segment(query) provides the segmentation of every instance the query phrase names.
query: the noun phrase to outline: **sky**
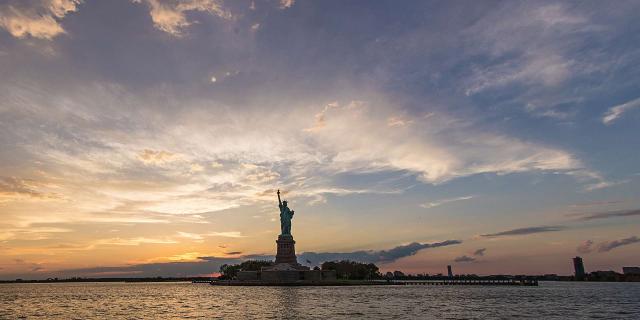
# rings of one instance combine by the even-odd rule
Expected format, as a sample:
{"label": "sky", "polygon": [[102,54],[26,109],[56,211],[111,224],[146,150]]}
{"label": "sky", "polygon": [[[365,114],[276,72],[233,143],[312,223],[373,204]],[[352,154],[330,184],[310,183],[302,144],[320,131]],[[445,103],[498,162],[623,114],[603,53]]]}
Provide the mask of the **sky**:
{"label": "sky", "polygon": [[292,230],[301,263],[314,266],[326,260],[347,259],[376,263],[384,271],[438,274],[451,264],[455,274],[572,274],[572,257],[582,255],[587,271],[613,270],[640,265],[640,7],[639,1],[501,1],[109,0],[1,0],[0,11],[0,279],[61,277],[156,276],[208,275],[217,272],[220,264],[273,256],[279,231],[278,188],[295,212]]}

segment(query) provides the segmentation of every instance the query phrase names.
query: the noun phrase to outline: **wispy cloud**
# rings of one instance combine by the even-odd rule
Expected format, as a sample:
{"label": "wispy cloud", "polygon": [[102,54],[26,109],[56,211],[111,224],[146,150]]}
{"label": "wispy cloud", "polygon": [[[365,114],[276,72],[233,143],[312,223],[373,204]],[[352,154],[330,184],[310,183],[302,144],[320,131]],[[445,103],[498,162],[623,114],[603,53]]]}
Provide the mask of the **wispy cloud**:
{"label": "wispy cloud", "polygon": [[32,2],[11,0],[6,3],[0,5],[0,27],[5,29],[13,36],[19,38],[31,37],[49,40],[65,32],[59,21],[64,18],[69,13],[77,11],[78,5],[82,3],[82,0],[44,0],[35,2],[37,6],[29,6]]}
{"label": "wispy cloud", "polygon": [[153,164],[157,165],[162,164],[180,159],[180,155],[166,151],[162,150],[155,150],[145,149],[138,154],[139,159],[146,164]]}
{"label": "wispy cloud", "polygon": [[599,201],[585,202],[573,204],[568,207],[575,208],[582,208],[591,207],[604,206],[623,203],[626,202],[623,200],[606,200],[602,201]]}
{"label": "wispy cloud", "polygon": [[289,8],[294,5],[295,1],[296,0],[280,0],[280,6],[282,9]]}
{"label": "wispy cloud", "polygon": [[22,179],[14,177],[0,177],[0,203],[9,201],[26,200],[63,200],[64,198],[60,195],[53,192],[46,191],[47,187],[46,183],[30,179]]}
{"label": "wispy cloud", "polygon": [[26,228],[0,228],[0,241],[15,240],[42,240],[49,239],[55,236],[56,234],[73,232],[73,230],[67,228],[53,227],[41,227],[33,226]]}
{"label": "wispy cloud", "polygon": [[170,238],[156,238],[138,237],[133,238],[119,238],[101,239],[93,242],[92,245],[103,245],[126,246],[137,246],[143,244],[176,244],[179,242]]}
{"label": "wispy cloud", "polygon": [[456,257],[454,260],[454,262],[463,263],[471,262],[475,262],[476,260],[475,258],[464,255],[462,256]]}
{"label": "wispy cloud", "polygon": [[463,197],[459,197],[444,199],[438,200],[421,204],[420,206],[424,208],[432,208],[443,205],[448,203],[466,200],[472,199],[476,196],[461,196]]}
{"label": "wispy cloud", "polygon": [[[585,221],[601,219],[617,218],[622,217],[640,216],[640,209],[634,209],[632,210],[622,210],[602,212],[590,213],[581,214],[575,219]],[[573,213],[572,216],[576,216]]]}
{"label": "wispy cloud", "polygon": [[638,243],[640,243],[640,239],[636,236],[632,236],[632,237],[601,243],[598,247],[598,251],[601,252],[607,252],[619,247],[633,244]]}
{"label": "wispy cloud", "polygon": [[540,233],[562,231],[568,228],[564,226],[538,226],[536,227],[531,227],[519,228],[500,232],[489,234],[484,234],[480,236],[484,237],[488,237],[490,238],[508,236],[516,236],[534,234]]}
{"label": "wispy cloud", "polygon": [[182,36],[184,29],[193,23],[188,20],[186,13],[192,11],[206,12],[221,18],[228,19],[232,18],[231,13],[224,9],[221,0],[193,0],[173,1],[151,0],[131,0],[136,3],[145,2],[149,7],[150,11],[149,13],[153,21],[155,27],[176,37]]}
{"label": "wispy cloud", "polygon": [[316,253],[318,252],[305,252],[300,255],[301,259],[312,261],[312,262],[317,264],[325,261],[342,260],[349,260],[363,262],[379,262],[383,263],[395,261],[402,258],[414,255],[423,249],[435,248],[459,244],[463,242],[459,240],[448,240],[446,241],[431,243],[422,243],[414,242],[407,245],[398,246],[388,250],[381,250],[377,251],[373,250],[336,253],[326,252]]}
{"label": "wispy cloud", "polygon": [[603,253],[604,252],[608,252],[619,247],[625,246],[637,243],[640,243],[640,239],[636,236],[632,236],[627,238],[617,240],[601,242],[597,244],[591,240],[587,240],[580,244],[576,249],[577,253],[586,254],[594,252],[597,248],[597,252]]}
{"label": "wispy cloud", "polygon": [[614,122],[618,119],[625,113],[634,109],[640,107],[640,98],[636,98],[636,99],[629,101],[619,105],[614,106],[608,109],[608,110],[603,116],[602,120],[603,124],[608,125],[612,124]]}
{"label": "wispy cloud", "polygon": [[486,252],[486,248],[482,248],[475,250],[473,254],[475,256],[484,256],[485,252]]}

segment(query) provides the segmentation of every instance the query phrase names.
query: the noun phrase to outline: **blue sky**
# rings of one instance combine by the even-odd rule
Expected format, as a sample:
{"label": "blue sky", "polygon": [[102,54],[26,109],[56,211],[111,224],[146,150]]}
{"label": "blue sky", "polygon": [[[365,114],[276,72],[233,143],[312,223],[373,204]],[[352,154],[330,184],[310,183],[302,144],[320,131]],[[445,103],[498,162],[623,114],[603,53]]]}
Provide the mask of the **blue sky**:
{"label": "blue sky", "polygon": [[0,1],[0,177],[0,277],[40,277],[71,272],[133,272],[151,263],[184,266],[183,274],[202,273],[203,265],[271,254],[277,230],[276,188],[282,189],[296,211],[293,228],[299,251],[312,256],[343,254],[359,258],[365,250],[401,253],[378,263],[385,269],[438,273],[448,264],[465,273],[570,273],[572,255],[583,254],[588,269],[618,269],[623,265],[638,265],[638,225],[640,84],[640,27],[638,2],[506,1],[328,1],[116,0],[112,1],[40,0]]}

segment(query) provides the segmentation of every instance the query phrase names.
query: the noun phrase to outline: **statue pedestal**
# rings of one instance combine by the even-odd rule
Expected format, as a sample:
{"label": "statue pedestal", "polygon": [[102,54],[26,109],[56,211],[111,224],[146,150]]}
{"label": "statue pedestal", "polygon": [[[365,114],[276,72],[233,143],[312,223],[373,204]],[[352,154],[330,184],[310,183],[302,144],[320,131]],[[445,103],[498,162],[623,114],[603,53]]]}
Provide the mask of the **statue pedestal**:
{"label": "statue pedestal", "polygon": [[297,260],[295,252],[295,242],[291,235],[279,235],[276,241],[277,245],[277,252],[276,257],[275,264],[279,264],[284,263],[288,264],[297,265]]}

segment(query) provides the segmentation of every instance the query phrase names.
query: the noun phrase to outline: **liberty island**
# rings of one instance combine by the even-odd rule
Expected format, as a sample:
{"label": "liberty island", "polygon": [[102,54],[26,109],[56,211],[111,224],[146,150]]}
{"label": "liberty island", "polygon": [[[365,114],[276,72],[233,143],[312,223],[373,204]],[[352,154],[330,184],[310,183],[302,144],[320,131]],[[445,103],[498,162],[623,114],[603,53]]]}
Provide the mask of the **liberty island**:
{"label": "liberty island", "polygon": [[286,200],[281,200],[280,194],[280,190],[277,190],[278,205],[280,212],[280,233],[276,241],[277,247],[276,252],[275,263],[271,266],[266,266],[257,271],[240,270],[237,275],[237,279],[228,281],[213,281],[212,285],[334,285],[338,284],[335,270],[325,270],[311,269],[298,263],[295,250],[295,241],[291,232],[292,228],[292,221],[295,211],[290,209]]}
{"label": "liberty island", "polygon": [[317,268],[312,269],[297,262],[295,243],[292,233],[292,221],[295,211],[290,208],[288,201],[280,199],[280,190],[277,190],[278,206],[280,213],[280,233],[276,241],[276,251],[275,262],[265,261],[253,261],[261,267],[256,268],[255,265],[246,269],[241,269],[232,277],[227,279],[207,281],[212,285],[241,286],[343,286],[368,285],[499,285],[538,286],[537,280],[521,279],[517,280],[491,279],[452,279],[452,275],[447,279],[436,281],[392,281],[388,279],[370,279],[364,280],[338,279],[336,270],[328,270]]}

